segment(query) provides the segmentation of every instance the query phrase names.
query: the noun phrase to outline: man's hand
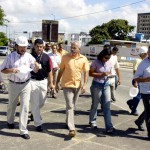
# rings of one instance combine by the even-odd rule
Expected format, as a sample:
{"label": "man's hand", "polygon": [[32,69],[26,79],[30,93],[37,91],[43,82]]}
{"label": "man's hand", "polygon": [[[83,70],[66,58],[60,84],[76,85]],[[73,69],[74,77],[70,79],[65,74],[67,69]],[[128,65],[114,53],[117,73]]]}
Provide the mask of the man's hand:
{"label": "man's hand", "polygon": [[138,86],[138,82],[134,80],[135,82],[134,81],[133,85],[136,89]]}
{"label": "man's hand", "polygon": [[60,89],[58,83],[57,83],[55,87],[55,92],[56,90],[57,94]]}
{"label": "man's hand", "polygon": [[81,94],[84,94],[86,91],[86,85],[83,85],[81,88]]}
{"label": "man's hand", "polygon": [[12,71],[12,73],[16,73],[20,72],[17,68],[13,68]]}
{"label": "man's hand", "polygon": [[122,80],[118,79],[118,85],[121,85],[121,81]]}

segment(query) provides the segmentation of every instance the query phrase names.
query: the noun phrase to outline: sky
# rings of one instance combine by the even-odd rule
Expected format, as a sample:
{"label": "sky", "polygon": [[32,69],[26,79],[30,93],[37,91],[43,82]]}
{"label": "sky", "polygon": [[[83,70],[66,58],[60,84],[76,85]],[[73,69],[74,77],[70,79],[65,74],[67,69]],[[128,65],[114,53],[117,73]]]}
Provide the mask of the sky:
{"label": "sky", "polygon": [[13,37],[23,33],[24,30],[30,33],[34,31],[42,31],[42,20],[54,20],[54,19],[59,21],[59,32],[67,34],[72,33],[88,32],[93,28],[98,25],[108,22],[113,19],[126,19],[130,25],[137,26],[137,13],[145,13],[150,12],[150,0],[0,0],[0,5],[6,15],[5,18],[10,22],[6,21],[7,26],[0,27],[0,32],[7,32],[7,37]]}

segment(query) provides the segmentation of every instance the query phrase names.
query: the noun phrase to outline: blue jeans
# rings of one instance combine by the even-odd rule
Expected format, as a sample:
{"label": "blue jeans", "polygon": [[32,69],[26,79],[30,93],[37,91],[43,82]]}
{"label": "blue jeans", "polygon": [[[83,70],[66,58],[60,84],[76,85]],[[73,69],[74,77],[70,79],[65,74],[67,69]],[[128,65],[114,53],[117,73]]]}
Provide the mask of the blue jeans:
{"label": "blue jeans", "polygon": [[107,130],[113,127],[112,122],[111,124],[111,119],[110,102],[110,86],[108,85],[104,85],[97,82],[93,81],[91,87],[90,87],[92,99],[92,103],[90,113],[90,122],[91,124],[95,124],[96,126],[97,110],[98,104],[101,103],[103,110],[104,116],[105,126],[106,130]]}

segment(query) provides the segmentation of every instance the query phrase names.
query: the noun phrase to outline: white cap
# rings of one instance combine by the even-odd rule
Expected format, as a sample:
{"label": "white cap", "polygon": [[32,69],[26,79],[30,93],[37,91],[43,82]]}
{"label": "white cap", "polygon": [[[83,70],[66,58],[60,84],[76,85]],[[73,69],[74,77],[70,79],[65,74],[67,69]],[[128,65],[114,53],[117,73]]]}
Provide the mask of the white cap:
{"label": "white cap", "polygon": [[148,49],[148,47],[144,46],[143,46],[139,48],[139,54],[146,53],[147,53]]}
{"label": "white cap", "polygon": [[23,36],[19,36],[16,41],[16,44],[20,46],[28,46],[28,42],[27,38]]}

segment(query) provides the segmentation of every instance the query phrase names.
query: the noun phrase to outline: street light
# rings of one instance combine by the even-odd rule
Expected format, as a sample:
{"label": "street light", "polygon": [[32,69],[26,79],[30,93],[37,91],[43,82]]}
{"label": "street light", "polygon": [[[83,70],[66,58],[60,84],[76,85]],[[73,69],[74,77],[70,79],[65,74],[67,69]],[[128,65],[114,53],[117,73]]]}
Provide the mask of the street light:
{"label": "street light", "polygon": [[54,17],[54,21],[55,19],[55,15],[54,14],[50,14]]}
{"label": "street light", "polygon": [[7,25],[10,21],[8,19],[4,19],[4,21],[8,21],[6,22],[8,23],[3,25],[6,26],[6,38],[7,36],[7,29],[8,25]]}

